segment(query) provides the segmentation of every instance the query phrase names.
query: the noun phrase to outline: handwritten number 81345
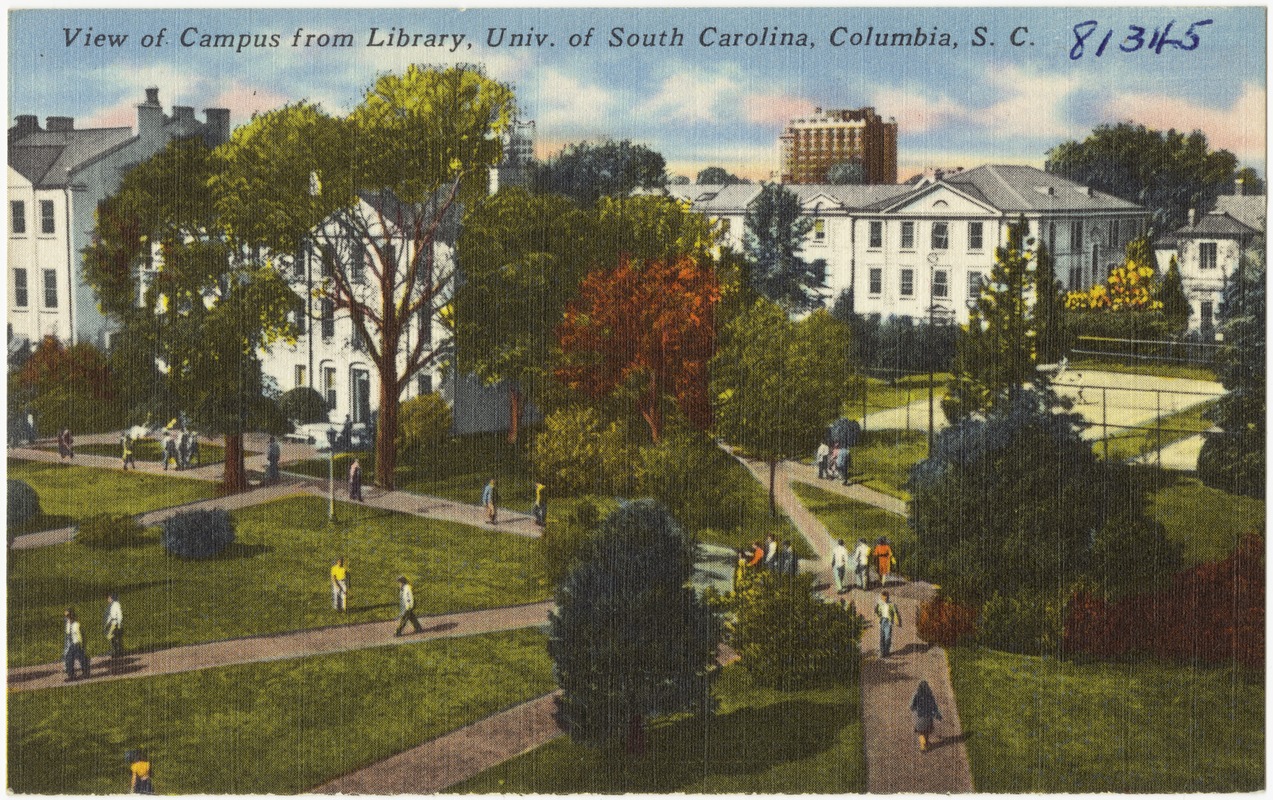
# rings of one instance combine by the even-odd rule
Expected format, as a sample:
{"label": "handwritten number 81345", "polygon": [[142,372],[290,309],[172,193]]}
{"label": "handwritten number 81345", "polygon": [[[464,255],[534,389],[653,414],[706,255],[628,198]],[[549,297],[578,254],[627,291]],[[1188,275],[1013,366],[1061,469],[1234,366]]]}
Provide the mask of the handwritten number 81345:
{"label": "handwritten number 81345", "polygon": [[[1101,57],[1112,44],[1125,54],[1144,50],[1159,55],[1169,46],[1184,51],[1193,51],[1202,43],[1197,29],[1212,24],[1214,20],[1206,19],[1193,22],[1180,38],[1171,38],[1171,33],[1177,22],[1172,20],[1162,27],[1153,29],[1152,34],[1147,27],[1132,24],[1127,26],[1127,35],[1120,40],[1114,41],[1115,28],[1109,28],[1091,53],[1092,57]],[[1075,40],[1069,54],[1070,60],[1079,60],[1084,57],[1090,40],[1101,26],[1097,20],[1088,20],[1073,26]]]}

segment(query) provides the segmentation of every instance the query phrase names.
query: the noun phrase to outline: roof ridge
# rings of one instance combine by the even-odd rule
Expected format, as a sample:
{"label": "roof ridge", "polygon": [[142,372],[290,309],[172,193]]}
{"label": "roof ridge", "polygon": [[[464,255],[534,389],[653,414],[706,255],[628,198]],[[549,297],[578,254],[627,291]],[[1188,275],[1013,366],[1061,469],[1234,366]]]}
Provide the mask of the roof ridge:
{"label": "roof ridge", "polygon": [[1000,174],[996,168],[999,165],[985,165],[985,167],[990,173],[1018,202],[1023,207],[1028,207],[1032,204],[1021,194]]}

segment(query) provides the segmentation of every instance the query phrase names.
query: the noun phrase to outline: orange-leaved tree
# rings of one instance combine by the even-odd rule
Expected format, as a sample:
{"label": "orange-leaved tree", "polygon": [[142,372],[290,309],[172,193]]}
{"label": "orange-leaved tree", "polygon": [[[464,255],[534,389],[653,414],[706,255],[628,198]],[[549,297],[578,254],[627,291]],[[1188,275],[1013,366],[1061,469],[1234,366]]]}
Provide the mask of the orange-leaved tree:
{"label": "orange-leaved tree", "polygon": [[708,363],[714,351],[715,308],[721,293],[714,270],[691,258],[637,261],[624,256],[615,269],[594,271],[584,278],[578,298],[568,306],[557,334],[564,362],[555,372],[559,381],[596,399],[624,390],[634,392],[637,409],[647,424],[653,441],[660,440],[664,424],[663,400],[670,396],[690,423],[703,430],[711,424],[711,408],[708,393]]}

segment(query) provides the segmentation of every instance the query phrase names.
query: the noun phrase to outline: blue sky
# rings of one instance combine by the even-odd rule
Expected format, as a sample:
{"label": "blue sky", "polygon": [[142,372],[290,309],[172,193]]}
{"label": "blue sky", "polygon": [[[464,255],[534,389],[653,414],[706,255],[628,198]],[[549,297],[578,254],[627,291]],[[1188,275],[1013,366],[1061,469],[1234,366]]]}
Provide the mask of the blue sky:
{"label": "blue sky", "polygon": [[[899,123],[899,172],[902,179],[926,167],[971,167],[990,162],[1042,165],[1048,148],[1068,138],[1081,138],[1097,124],[1130,120],[1157,128],[1203,129],[1213,146],[1227,148],[1263,174],[1266,166],[1266,20],[1264,7],[1084,8],[768,8],[340,9],[46,10],[12,11],[9,17],[9,110],[13,115],[74,116],[78,127],[135,124],[135,108],[149,86],[158,86],[164,106],[230,107],[234,126],[261,111],[306,98],[337,114],[351,110],[378,73],[401,70],[409,63],[479,62],[495,77],[513,84],[527,116],[536,121],[539,155],[549,155],[568,142],[624,137],[661,151],[673,173],[692,174],[714,164],[753,178],[766,178],[777,165],[777,137],[787,119],[821,107],[852,108],[868,105]],[[1132,24],[1146,28],[1145,39],[1174,19],[1170,39],[1181,39],[1192,22],[1204,20],[1196,49],[1118,50]],[[464,34],[459,51],[425,47],[368,47],[372,27],[424,34]],[[911,33],[948,35],[955,46],[870,47],[851,44],[853,33]],[[719,46],[724,34],[762,33],[766,29],[805,36],[813,46]],[[678,47],[609,47],[615,27],[627,34],[680,31],[684,44]],[[279,47],[199,47],[204,34],[279,35]],[[490,47],[487,32],[500,30],[548,35],[543,47]],[[308,34],[350,34],[354,47],[292,47],[297,28]],[[123,47],[85,47],[83,33],[68,47],[64,29],[129,35]],[[1096,20],[1080,59],[1071,60],[1075,24]],[[593,31],[590,46],[570,47],[570,37]],[[142,37],[166,30],[161,45],[142,47]],[[1109,29],[1112,38],[1100,58],[1094,52]],[[978,26],[985,26],[984,46],[974,47]]]}

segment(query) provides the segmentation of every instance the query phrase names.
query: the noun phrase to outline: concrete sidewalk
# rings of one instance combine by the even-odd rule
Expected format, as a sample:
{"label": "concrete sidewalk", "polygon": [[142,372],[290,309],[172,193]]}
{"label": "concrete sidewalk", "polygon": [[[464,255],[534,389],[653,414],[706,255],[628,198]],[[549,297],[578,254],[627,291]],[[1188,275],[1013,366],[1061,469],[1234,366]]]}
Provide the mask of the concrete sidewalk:
{"label": "concrete sidewalk", "polygon": [[553,603],[546,601],[532,604],[422,617],[423,633],[395,637],[396,620],[350,625],[342,625],[206,643],[126,656],[113,662],[105,657],[94,658],[91,678],[67,683],[61,662],[8,670],[8,689],[11,693],[131,678],[146,677],[242,664],[295,658],[376,647],[415,643],[423,640],[468,636],[476,634],[545,625]]}

